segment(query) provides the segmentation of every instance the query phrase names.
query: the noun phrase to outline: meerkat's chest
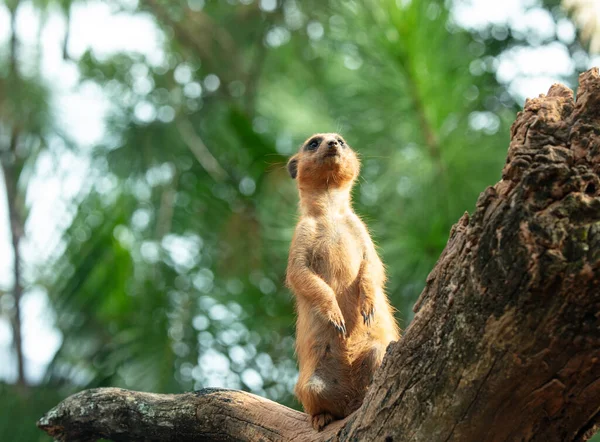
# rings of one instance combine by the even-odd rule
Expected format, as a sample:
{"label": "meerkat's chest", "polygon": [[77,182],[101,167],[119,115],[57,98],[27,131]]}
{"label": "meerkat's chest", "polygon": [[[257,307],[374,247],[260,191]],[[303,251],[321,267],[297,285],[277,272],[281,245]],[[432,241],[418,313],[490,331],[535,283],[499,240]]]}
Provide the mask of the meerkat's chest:
{"label": "meerkat's chest", "polygon": [[352,226],[343,220],[334,220],[334,222],[323,223],[318,225],[312,250],[311,267],[320,275],[329,281],[334,278],[353,281],[358,273],[364,252],[364,248],[360,237]]}

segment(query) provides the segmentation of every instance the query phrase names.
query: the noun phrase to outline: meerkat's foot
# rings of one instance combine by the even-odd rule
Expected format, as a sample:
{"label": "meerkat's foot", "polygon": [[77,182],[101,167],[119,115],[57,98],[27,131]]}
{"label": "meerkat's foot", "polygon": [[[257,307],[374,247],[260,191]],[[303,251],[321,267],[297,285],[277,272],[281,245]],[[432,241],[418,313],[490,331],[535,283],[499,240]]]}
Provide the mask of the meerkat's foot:
{"label": "meerkat's foot", "polygon": [[311,422],[313,427],[316,431],[320,431],[328,424],[334,420],[334,418],[330,413],[324,412],[326,413],[323,413],[311,416]]}

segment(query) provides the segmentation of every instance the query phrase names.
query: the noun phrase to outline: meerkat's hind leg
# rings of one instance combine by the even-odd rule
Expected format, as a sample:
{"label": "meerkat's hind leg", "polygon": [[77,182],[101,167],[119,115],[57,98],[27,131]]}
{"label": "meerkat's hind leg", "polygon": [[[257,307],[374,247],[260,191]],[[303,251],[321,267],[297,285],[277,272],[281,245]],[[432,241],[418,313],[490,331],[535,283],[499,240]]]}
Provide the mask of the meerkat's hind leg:
{"label": "meerkat's hind leg", "polygon": [[319,414],[313,415],[311,417],[311,421],[313,428],[317,431],[321,431],[324,427],[335,419],[333,415],[327,412],[324,412]]}
{"label": "meerkat's hind leg", "polygon": [[374,343],[370,349],[366,351],[355,367],[355,368],[361,388],[368,386],[372,381],[373,376],[377,369],[381,364],[386,348],[383,344],[378,343]]}

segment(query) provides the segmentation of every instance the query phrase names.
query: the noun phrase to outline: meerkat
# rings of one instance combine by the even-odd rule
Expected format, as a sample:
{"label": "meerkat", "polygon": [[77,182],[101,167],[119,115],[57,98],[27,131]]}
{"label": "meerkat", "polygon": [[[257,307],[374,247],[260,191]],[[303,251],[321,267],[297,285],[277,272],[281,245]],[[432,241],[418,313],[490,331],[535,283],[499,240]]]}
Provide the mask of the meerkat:
{"label": "meerkat", "polygon": [[291,244],[287,268],[286,283],[295,296],[297,313],[296,334],[296,350],[299,366],[299,376],[294,392],[310,417],[313,428],[318,431],[333,420],[344,418],[360,407],[375,371],[381,363],[388,344],[399,339],[400,333],[384,289],[386,277],[384,268],[365,225],[352,209],[351,190],[359,173],[360,163],[356,154],[339,134],[325,133],[311,136],[289,161],[287,167],[292,178],[296,179],[300,200],[300,215]]}

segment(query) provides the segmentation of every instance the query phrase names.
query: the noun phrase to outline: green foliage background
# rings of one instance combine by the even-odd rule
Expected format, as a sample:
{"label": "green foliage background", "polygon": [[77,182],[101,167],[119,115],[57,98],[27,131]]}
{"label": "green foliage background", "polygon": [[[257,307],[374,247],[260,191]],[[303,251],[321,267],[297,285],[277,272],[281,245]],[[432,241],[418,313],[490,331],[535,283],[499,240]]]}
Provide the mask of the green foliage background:
{"label": "green foliage background", "polygon": [[[63,341],[42,382],[23,393],[10,384],[0,385],[0,434],[15,440],[47,440],[32,424],[47,409],[71,392],[89,387],[110,386],[169,393],[215,386],[245,389],[297,408],[292,392],[296,374],[293,346],[294,316],[292,298],[283,285],[287,252],[296,218],[297,194],[284,168],[287,159],[310,133],[339,131],[362,156],[362,176],[354,191],[355,209],[368,223],[389,271],[388,291],[403,329],[410,323],[414,302],[446,242],[451,227],[465,211],[471,211],[480,192],[499,179],[508,143],[509,127],[522,103],[496,77],[497,58],[510,49],[548,44],[557,36],[539,42],[508,27],[493,25],[477,30],[462,29],[451,17],[456,1],[334,0],[278,1],[274,10],[265,11],[257,1],[148,1],[115,3],[115,9],[151,15],[164,32],[165,63],[157,66],[139,54],[123,53],[101,59],[90,51],[76,61],[83,83],[99,84],[112,103],[105,139],[92,152],[90,176],[85,191],[74,201],[72,219],[52,260],[36,271],[24,288],[42,287],[48,294]],[[51,110],[52,87],[28,71],[11,72],[6,50],[0,61],[0,121],[5,128],[18,123],[36,140],[22,147],[19,190],[24,196],[37,152],[48,148],[47,138],[60,137],[70,149],[77,149],[59,130]],[[71,0],[32,2],[41,11],[60,9],[69,17]],[[556,2],[532,2],[530,8],[544,8],[557,20],[566,18]],[[585,50],[575,41],[568,46],[572,55]],[[580,57],[577,70],[586,68]],[[562,80],[574,84],[575,76]]]}

